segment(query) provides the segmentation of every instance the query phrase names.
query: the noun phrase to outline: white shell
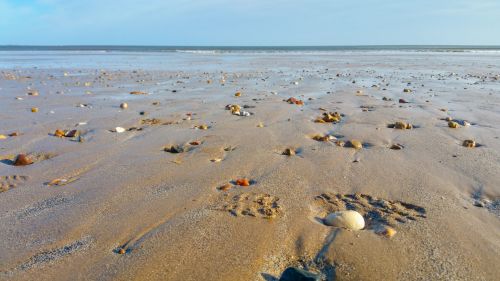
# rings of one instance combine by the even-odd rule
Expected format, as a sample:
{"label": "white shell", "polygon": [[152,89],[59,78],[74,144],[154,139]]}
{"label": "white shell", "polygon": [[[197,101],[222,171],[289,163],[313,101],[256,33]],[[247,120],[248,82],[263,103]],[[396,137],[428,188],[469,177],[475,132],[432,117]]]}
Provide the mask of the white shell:
{"label": "white shell", "polygon": [[121,127],[116,127],[115,130],[117,133],[121,133],[125,132],[125,129]]}
{"label": "white shell", "polygon": [[356,211],[349,210],[347,211],[341,211],[330,214],[324,218],[324,223],[327,225],[337,227],[342,227],[353,230],[360,230],[365,227],[365,223],[364,219],[362,215]]}

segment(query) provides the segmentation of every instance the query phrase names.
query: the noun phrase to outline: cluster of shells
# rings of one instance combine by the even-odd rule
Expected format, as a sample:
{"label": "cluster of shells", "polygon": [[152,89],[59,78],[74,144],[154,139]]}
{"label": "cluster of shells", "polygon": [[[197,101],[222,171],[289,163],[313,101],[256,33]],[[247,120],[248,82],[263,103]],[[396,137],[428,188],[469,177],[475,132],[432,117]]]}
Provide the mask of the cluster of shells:
{"label": "cluster of shells", "polygon": [[228,104],[230,105],[226,105],[225,109],[230,111],[231,113],[231,114],[239,116],[250,116],[251,114],[252,113],[242,110],[241,106],[240,106],[236,104]]}
{"label": "cluster of shells", "polygon": [[388,125],[389,128],[400,129],[400,130],[411,129],[413,128],[413,125],[409,123],[402,121],[398,121],[396,122]]}
{"label": "cluster of shells", "polygon": [[285,101],[288,102],[286,103],[298,105],[300,106],[304,105],[304,102],[301,100],[297,99],[293,97],[291,97]]}
{"label": "cluster of shells", "polygon": [[337,123],[341,121],[342,117],[342,116],[340,113],[336,112],[326,112],[322,114],[322,116],[317,117],[314,122],[319,123]]}

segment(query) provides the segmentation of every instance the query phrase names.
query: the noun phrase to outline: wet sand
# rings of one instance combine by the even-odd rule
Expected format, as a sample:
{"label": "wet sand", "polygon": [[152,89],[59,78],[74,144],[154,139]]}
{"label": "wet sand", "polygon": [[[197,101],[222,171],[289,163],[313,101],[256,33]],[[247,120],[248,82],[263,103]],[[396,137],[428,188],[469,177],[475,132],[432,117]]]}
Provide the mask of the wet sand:
{"label": "wet sand", "polygon": [[[185,55],[179,64],[159,69],[146,67],[112,68],[7,68],[0,70],[0,134],[6,137],[0,140],[0,280],[278,280],[285,267],[296,266],[320,274],[324,280],[496,280],[500,275],[500,72],[500,54],[379,53],[363,52],[325,55],[269,54],[238,55]],[[322,219],[330,212],[353,208],[364,215],[368,227],[356,232],[324,225]],[[342,117],[338,123],[318,123],[314,120],[326,112],[339,112]],[[28,166],[13,166],[15,157],[24,152],[37,161]],[[236,116],[224,107],[239,104],[251,116]],[[54,137],[55,130],[79,130],[80,137]],[[378,229],[389,225],[397,232],[391,239],[379,233]],[[401,130],[388,126],[402,120],[413,125],[413,129]],[[338,144],[358,139],[363,146],[360,150]],[[463,140],[472,139],[478,144],[475,148],[463,147]],[[251,186],[235,186],[236,179],[247,178]],[[184,147],[181,153],[166,152],[171,145]],[[332,136],[325,142],[313,140],[316,134]],[[290,96],[303,101],[303,106],[286,102]],[[447,118],[459,122],[459,128],[449,128]],[[287,147],[296,152],[295,156],[282,155]],[[402,150],[390,149],[393,144],[401,144]],[[144,91],[145,95],[131,95],[131,91]],[[128,103],[128,109],[120,109],[120,103]],[[126,130],[117,134],[116,127]]]}

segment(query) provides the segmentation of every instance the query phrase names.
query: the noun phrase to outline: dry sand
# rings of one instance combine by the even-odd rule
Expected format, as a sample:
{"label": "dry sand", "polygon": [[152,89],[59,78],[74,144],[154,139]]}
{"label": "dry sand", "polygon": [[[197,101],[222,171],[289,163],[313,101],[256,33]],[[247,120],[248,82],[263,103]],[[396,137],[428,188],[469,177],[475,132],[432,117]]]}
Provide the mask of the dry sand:
{"label": "dry sand", "polygon": [[[298,266],[323,275],[323,280],[470,280],[499,280],[500,268],[500,55],[446,54],[392,54],[366,53],[337,55],[256,54],[239,57],[194,55],[186,60],[191,69],[136,70],[59,68],[35,69],[3,69],[0,74],[0,133],[7,137],[0,140],[0,183],[4,191],[0,193],[0,280],[277,280],[287,266]],[[369,223],[363,231],[351,231],[324,225],[321,219],[331,211],[353,209],[362,212]],[[315,134],[329,134],[342,141],[357,139],[365,146],[358,150],[312,139]],[[12,166],[12,159],[19,153],[38,153],[34,165]],[[344,114],[339,124],[313,122],[324,110]],[[236,116],[224,107],[229,104],[248,105],[251,116]],[[201,145],[187,145],[185,152],[175,154],[163,151],[166,145],[181,145],[198,140]],[[56,129],[81,131],[81,139],[53,137]],[[234,186],[225,191],[217,188],[240,178],[249,178],[250,187]],[[390,239],[377,232],[383,225],[391,225],[398,232]],[[387,127],[399,120],[415,125],[410,131]],[[449,128],[445,117],[472,123],[455,129]],[[474,139],[480,146],[471,149],[461,146],[465,139]],[[290,96],[305,101],[303,106],[285,102]],[[47,185],[57,178],[69,181],[66,185]],[[281,155],[286,148],[297,149],[296,156]],[[133,128],[122,133],[112,132],[116,127]],[[130,91],[145,91],[148,95],[131,95]],[[397,143],[405,147],[400,150],[389,149]],[[31,89],[39,92],[38,96],[26,95]],[[207,131],[193,128],[207,124]],[[158,118],[160,123],[140,120]],[[119,108],[124,101],[128,109]],[[400,97],[409,103],[398,103]],[[8,137],[14,131],[21,135]]]}

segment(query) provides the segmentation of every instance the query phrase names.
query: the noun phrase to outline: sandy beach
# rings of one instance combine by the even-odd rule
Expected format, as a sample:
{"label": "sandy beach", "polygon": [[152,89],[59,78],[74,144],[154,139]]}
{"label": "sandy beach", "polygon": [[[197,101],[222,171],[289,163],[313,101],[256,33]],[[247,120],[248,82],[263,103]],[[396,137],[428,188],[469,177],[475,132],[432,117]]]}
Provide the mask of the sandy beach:
{"label": "sandy beach", "polygon": [[[0,55],[0,280],[278,280],[287,267],[297,267],[319,275],[321,280],[499,280],[500,272],[500,52],[420,52],[404,51],[310,52],[144,53],[122,52],[9,52]],[[364,216],[365,228],[356,231],[324,224],[329,213],[354,209]],[[28,165],[15,165],[19,154],[27,155]]]}

